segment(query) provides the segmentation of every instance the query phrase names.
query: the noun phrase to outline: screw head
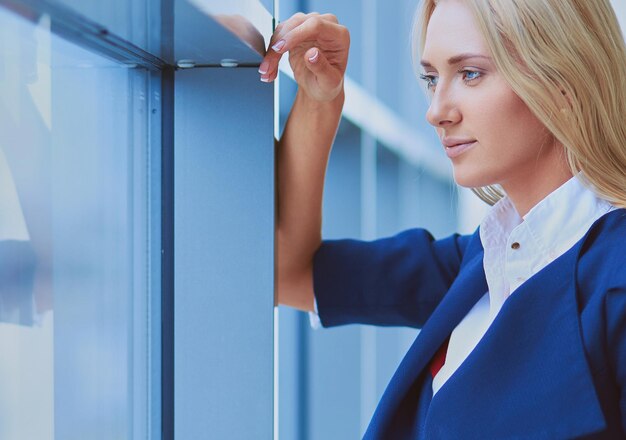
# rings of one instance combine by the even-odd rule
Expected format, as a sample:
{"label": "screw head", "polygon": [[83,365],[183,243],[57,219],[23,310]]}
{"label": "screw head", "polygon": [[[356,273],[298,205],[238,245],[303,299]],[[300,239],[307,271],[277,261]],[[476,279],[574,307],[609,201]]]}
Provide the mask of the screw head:
{"label": "screw head", "polygon": [[185,59],[181,60],[180,59],[177,63],[177,67],[184,69],[194,68],[196,65],[196,64],[195,60]]}
{"label": "screw head", "polygon": [[233,59],[228,59],[226,58],[221,60],[220,65],[223,67],[230,68],[239,66],[238,65],[238,61]]}

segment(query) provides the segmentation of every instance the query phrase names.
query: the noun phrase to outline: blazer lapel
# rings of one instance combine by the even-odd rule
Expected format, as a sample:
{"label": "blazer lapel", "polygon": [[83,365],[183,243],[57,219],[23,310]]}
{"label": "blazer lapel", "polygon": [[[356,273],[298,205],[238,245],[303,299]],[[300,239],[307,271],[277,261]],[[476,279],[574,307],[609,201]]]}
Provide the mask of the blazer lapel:
{"label": "blazer lapel", "polygon": [[[483,268],[483,251],[478,234],[475,234],[466,251],[469,261],[465,264],[449,290],[419,333],[391,380],[383,395],[365,435],[363,439],[372,439],[401,438],[397,428],[408,420],[397,420],[408,412],[414,417],[418,408],[407,408],[407,403],[404,399],[409,391],[415,392],[415,383],[421,373],[444,341],[448,338],[452,331],[475,304],[487,291],[488,287],[486,281]],[[413,405],[417,406],[418,399],[412,399]]]}
{"label": "blazer lapel", "polygon": [[573,438],[603,430],[606,425],[585,354],[576,297],[575,269],[580,245],[571,249],[530,279],[508,298],[494,321],[479,343],[464,362],[433,398],[426,417],[424,429],[427,438],[457,439],[463,438]]}

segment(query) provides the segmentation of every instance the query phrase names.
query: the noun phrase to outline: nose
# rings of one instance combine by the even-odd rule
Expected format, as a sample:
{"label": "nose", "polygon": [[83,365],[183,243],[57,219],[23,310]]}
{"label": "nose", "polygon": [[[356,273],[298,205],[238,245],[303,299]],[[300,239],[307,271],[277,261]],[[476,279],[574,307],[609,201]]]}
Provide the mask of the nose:
{"label": "nose", "polygon": [[437,87],[431,98],[430,105],[427,111],[426,116],[427,121],[436,128],[444,127],[458,123],[461,119],[461,113],[456,103],[452,97],[449,91],[441,87]]}

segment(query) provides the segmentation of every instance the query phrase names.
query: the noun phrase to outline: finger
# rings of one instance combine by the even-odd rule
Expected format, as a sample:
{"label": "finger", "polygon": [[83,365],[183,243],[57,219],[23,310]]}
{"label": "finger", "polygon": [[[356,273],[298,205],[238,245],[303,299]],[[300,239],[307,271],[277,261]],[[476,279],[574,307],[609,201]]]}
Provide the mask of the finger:
{"label": "finger", "polygon": [[324,14],[320,15],[320,17],[335,24],[339,24],[338,18],[333,14],[327,13],[328,14]]}
{"label": "finger", "polygon": [[[334,23],[337,19],[334,15],[328,14],[320,17],[318,13],[318,17],[307,17],[307,20],[302,24],[286,34],[282,41],[285,45],[285,40],[290,39],[292,48],[297,47],[299,42],[312,41],[315,45],[321,38],[332,42],[339,47],[345,45],[346,52],[350,42],[349,33],[345,27]],[[269,66],[269,70],[265,78],[261,77],[263,81],[269,82],[274,80],[278,74],[279,63]],[[337,82],[341,82],[341,73],[334,72],[332,76]],[[322,65],[327,64],[329,68],[331,67],[327,58],[323,58]],[[277,52],[283,54],[288,51],[283,49]],[[320,20],[324,22],[320,26]],[[325,76],[327,80],[331,76]],[[321,50],[318,45],[318,50]],[[330,50],[334,49],[331,46]]]}
{"label": "finger", "polygon": [[271,47],[272,50],[281,54],[286,52],[302,43],[310,41],[316,41],[322,39],[330,41],[335,41],[339,44],[344,43],[346,38],[349,38],[347,29],[343,26],[335,24],[319,16],[310,17],[300,25],[287,33]]}
{"label": "finger", "polygon": [[[265,82],[269,82],[273,80],[277,74],[281,57],[289,50],[284,47],[287,35],[291,35],[297,30],[306,34],[306,32],[319,32],[318,22],[322,21],[337,27],[326,29],[336,31],[338,36],[349,35],[347,29],[343,26],[336,24],[338,21],[336,16],[332,14],[319,15],[316,11],[308,14],[297,13],[288,20],[278,26],[270,41],[270,46],[259,68],[259,73],[261,73],[261,80]],[[310,39],[315,40],[319,35],[313,34]],[[290,46],[295,47],[298,43],[296,42]],[[335,35],[330,35],[329,38],[337,37]],[[300,41],[306,41],[306,39],[301,38]],[[298,38],[299,31],[296,35]],[[308,22],[313,21],[313,23]]]}
{"label": "finger", "polygon": [[320,88],[326,91],[333,90],[341,85],[342,75],[336,68],[333,68],[326,57],[317,47],[313,47],[304,53],[304,61],[307,68],[315,75]]}
{"label": "finger", "polygon": [[279,24],[271,37],[266,54],[259,67],[259,73],[263,76],[268,77],[271,71],[275,70],[283,54],[282,54],[270,49],[274,45],[282,38],[282,36],[303,23],[308,17],[306,14],[300,12],[295,14],[287,20]]}
{"label": "finger", "polygon": [[[314,15],[320,15],[316,13],[306,14],[301,12],[297,12],[291,17],[287,20],[278,24],[270,40],[276,42],[278,38],[304,22],[308,18]],[[270,47],[272,45],[270,41]]]}

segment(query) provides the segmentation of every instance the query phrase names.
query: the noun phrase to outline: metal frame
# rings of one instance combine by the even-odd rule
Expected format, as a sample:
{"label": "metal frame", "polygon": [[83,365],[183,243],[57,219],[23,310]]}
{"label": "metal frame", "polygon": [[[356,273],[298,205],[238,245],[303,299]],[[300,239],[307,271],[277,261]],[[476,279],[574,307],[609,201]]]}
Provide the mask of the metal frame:
{"label": "metal frame", "polygon": [[174,228],[174,68],[165,68],[162,73],[162,83],[161,87],[162,109],[162,209],[161,250],[162,254],[161,267],[161,317],[162,321],[161,368],[162,377],[161,382],[162,404],[161,419],[163,440],[174,440],[174,291],[174,243],[175,239]]}

